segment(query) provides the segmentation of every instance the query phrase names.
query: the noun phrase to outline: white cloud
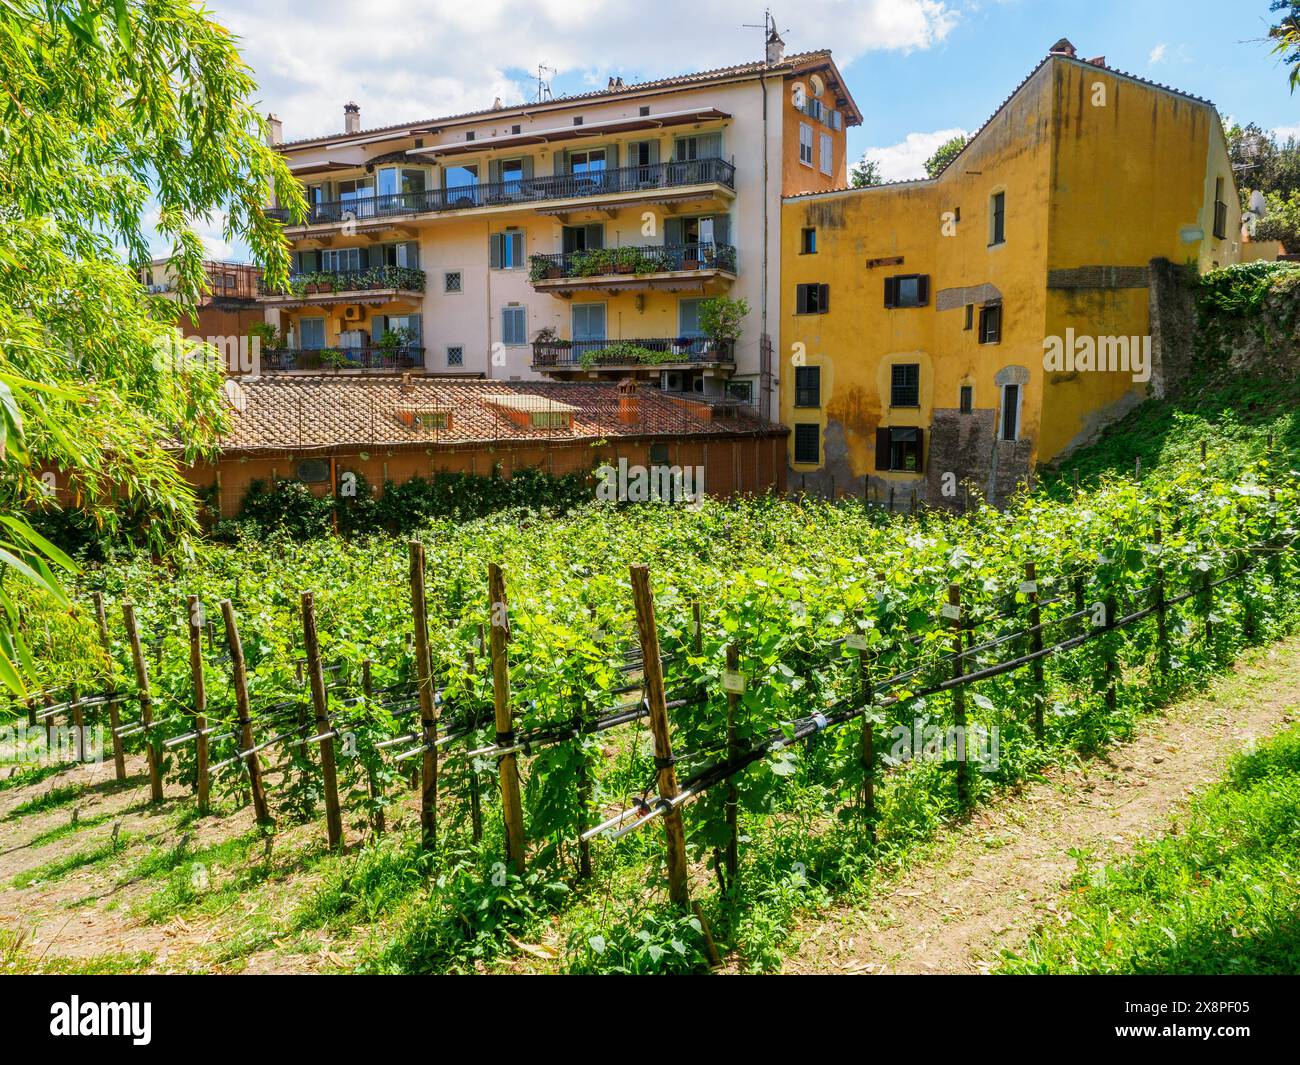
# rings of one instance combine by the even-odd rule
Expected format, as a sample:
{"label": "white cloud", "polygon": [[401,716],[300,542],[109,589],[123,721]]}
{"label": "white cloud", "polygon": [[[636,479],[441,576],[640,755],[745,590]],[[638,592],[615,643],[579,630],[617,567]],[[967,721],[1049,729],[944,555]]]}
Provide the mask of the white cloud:
{"label": "white cloud", "polygon": [[[603,85],[610,74],[631,81],[727,65],[761,57],[762,31],[743,27],[756,20],[753,0],[657,0],[650,15],[645,6],[614,0],[374,0],[360,7],[344,0],[319,0],[309,5],[270,5],[252,0],[213,0],[214,17],[241,37],[240,47],[261,83],[262,109],[280,115],[287,140],[341,131],[343,103],[356,99],[366,128],[487,108],[498,95],[507,105],[526,101],[535,91],[526,74],[542,62],[583,84]],[[775,13],[789,52],[832,47],[841,68],[872,50],[921,50],[945,39],[959,17],[951,0],[805,0]]]}
{"label": "white cloud", "polygon": [[1285,143],[1288,139],[1293,138],[1300,140],[1300,125],[1294,125],[1290,126],[1281,126],[1277,127],[1272,131],[1279,143]]}
{"label": "white cloud", "polygon": [[1159,63],[1165,58],[1167,47],[1165,43],[1161,42],[1156,44],[1151,50],[1148,57],[1148,64],[1153,66]]}
{"label": "white cloud", "polygon": [[879,163],[883,180],[888,181],[908,180],[927,177],[923,163],[943,144],[957,136],[969,136],[969,132],[959,127],[937,131],[909,133],[904,140],[891,146],[867,148],[866,155]]}

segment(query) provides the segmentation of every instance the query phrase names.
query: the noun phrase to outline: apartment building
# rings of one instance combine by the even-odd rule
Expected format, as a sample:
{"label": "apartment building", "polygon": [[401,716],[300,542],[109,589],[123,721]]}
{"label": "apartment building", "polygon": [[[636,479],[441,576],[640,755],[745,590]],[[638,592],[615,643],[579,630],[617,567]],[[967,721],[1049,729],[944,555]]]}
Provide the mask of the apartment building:
{"label": "apartment building", "polygon": [[[183,314],[177,317],[176,324],[185,336],[201,338],[225,350],[234,345],[237,351],[242,338],[247,338],[251,325],[264,320],[265,314],[260,299],[262,292],[260,267],[248,264],[210,260],[203,263],[208,292],[197,302],[193,315]],[[139,280],[151,294],[174,298],[177,290],[176,272],[169,258],[158,258],[139,270]],[[232,369],[238,369],[238,360],[231,362]]]}
{"label": "apartment building", "polygon": [[1035,468],[1086,442],[1177,373],[1188,352],[1185,327],[1192,313],[1185,276],[1237,262],[1241,253],[1239,200],[1220,118],[1212,103],[1107,67],[1103,56],[1084,61],[1066,39],[1054,47],[942,173],[934,179],[789,196],[782,205],[782,422],[790,428],[790,481],[821,491],[871,492],[878,498],[958,505],[971,481],[977,494],[1001,503]]}
{"label": "apartment building", "polygon": [[[279,122],[271,120],[272,138],[303,185],[310,209],[302,221],[273,205],[293,246],[294,274],[289,290],[264,296],[265,319],[279,330],[276,344],[261,352],[261,374],[410,372],[503,380],[606,381],[631,378],[668,391],[739,399],[767,418],[780,409],[772,341],[780,315],[781,197],[842,187],[846,182],[845,131],[862,120],[828,50],[785,56],[783,41],[773,32],[763,61],[629,85],[616,78],[599,91],[366,130],[356,104],[346,105],[342,134],[283,142]],[[745,301],[748,307],[735,337],[705,328],[700,304],[713,296]]]}

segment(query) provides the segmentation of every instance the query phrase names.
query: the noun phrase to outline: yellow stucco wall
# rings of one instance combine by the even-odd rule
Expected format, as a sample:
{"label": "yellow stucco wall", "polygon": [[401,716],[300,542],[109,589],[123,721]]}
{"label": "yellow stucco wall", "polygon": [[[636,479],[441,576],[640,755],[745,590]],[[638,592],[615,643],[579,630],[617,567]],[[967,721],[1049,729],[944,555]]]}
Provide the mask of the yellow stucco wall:
{"label": "yellow stucco wall", "polygon": [[[1081,374],[1067,381],[1044,373],[1044,339],[1068,328],[1099,335],[1145,335],[1149,331],[1146,288],[1049,288],[1049,272],[1102,265],[1145,267],[1154,256],[1208,267],[1236,260],[1240,221],[1218,115],[1208,106],[1083,63],[1054,58],[1043,64],[938,179],[785,199],[782,212],[781,418],[789,426],[815,421],[822,431],[819,463],[794,464],[794,433],[789,444],[793,472],[830,474],[840,486],[866,474],[897,482],[917,481],[917,474],[876,471],[875,436],[878,426],[931,426],[934,410],[958,408],[961,385],[972,385],[974,407],[1001,416],[998,371],[1021,366],[1029,376],[1021,389],[1019,438],[1034,441],[1033,460],[1048,461],[1092,425],[1096,415],[1145,393],[1125,375]],[[915,309],[885,309],[884,278],[898,273],[929,276],[929,304]],[[921,408],[890,408],[890,366],[901,361],[921,366]],[[996,295],[1002,298],[1001,342],[980,345],[976,329],[966,329],[965,302],[973,302],[976,327],[981,303]],[[799,359],[822,368],[820,408],[795,408],[794,370]],[[801,282],[830,285],[829,314],[796,314],[796,290]],[[1227,240],[1212,238],[1214,188],[1216,176],[1226,177]],[[992,196],[1005,192],[1005,242],[990,244]],[[801,254],[803,229],[816,228],[817,253]],[[1094,83],[1106,85],[1106,106],[1092,107]]]}

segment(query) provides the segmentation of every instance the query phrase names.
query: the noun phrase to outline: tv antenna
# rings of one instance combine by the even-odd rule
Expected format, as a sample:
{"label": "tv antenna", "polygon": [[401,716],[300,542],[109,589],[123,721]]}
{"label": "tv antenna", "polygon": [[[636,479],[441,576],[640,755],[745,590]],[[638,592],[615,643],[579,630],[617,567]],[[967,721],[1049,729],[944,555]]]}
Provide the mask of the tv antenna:
{"label": "tv antenna", "polygon": [[763,45],[764,49],[765,64],[767,64],[767,44],[774,36],[779,38],[774,17],[771,13],[770,8],[765,8],[764,15],[764,21],[763,25],[753,24],[742,24],[742,28],[759,29],[763,31],[764,37]]}
{"label": "tv antenna", "polygon": [[537,89],[536,102],[540,103],[544,101],[553,99],[550,83],[546,77],[547,73],[552,75],[558,72],[553,68],[548,67],[543,63],[539,63],[537,70]]}

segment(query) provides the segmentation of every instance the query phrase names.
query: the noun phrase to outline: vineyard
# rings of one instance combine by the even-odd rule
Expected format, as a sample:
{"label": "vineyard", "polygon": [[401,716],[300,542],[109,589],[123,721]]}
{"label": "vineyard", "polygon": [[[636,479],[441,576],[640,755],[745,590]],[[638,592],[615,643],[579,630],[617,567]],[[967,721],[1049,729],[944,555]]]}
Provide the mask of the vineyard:
{"label": "vineyard", "polygon": [[465,524],[431,523],[411,543],[385,538],[204,546],[163,566],[141,556],[112,559],[86,572],[72,612],[35,597],[24,602],[24,627],[41,657],[43,691],[14,710],[33,729],[76,723],[104,725],[104,755],[124,778],[128,759],[144,756],[152,799],[217,819],[251,806],[263,839],[291,825],[317,825],[320,854],[355,849],[315,907],[317,920],[360,920],[356,884],[382,868],[405,879],[401,921],[361,964],[375,971],[454,971],[502,962],[542,926],[563,932],[549,963],[570,971],[693,971],[713,965],[772,968],[791,915],[862,879],[949,820],[1072,751],[1092,751],[1128,734],[1137,719],[1231,660],[1242,646],[1271,639],[1296,623],[1298,486],[1295,475],[1267,456],[1217,468],[1214,455],[1171,476],[1118,478],[1019,498],[1011,509],[893,516],[857,501],[772,500],[580,510],[566,519],[514,510]]}

